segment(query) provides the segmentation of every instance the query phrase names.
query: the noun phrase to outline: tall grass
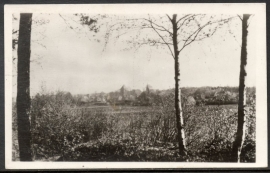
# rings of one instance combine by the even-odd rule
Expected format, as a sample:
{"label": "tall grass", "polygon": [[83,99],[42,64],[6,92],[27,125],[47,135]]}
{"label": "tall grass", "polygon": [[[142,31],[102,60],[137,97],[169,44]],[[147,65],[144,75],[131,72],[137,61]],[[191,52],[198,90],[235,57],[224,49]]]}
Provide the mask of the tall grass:
{"label": "tall grass", "polygon": [[[35,96],[32,100],[31,115],[32,149],[33,155],[35,160],[50,160],[79,161],[176,161],[180,159],[177,150],[175,119],[173,96],[169,96],[161,100],[160,106],[144,107],[123,107],[124,111],[110,111],[116,108],[104,109],[80,109],[68,94],[61,92],[53,94],[44,94]],[[221,162],[228,161],[228,155],[230,152],[236,129],[237,115],[237,106],[191,106],[183,105],[185,127],[189,161],[208,161]],[[242,162],[255,162],[255,102],[249,107],[247,135],[243,150]],[[14,118],[13,131],[16,138],[16,110],[13,113]],[[16,153],[16,145],[14,145],[14,158]]]}

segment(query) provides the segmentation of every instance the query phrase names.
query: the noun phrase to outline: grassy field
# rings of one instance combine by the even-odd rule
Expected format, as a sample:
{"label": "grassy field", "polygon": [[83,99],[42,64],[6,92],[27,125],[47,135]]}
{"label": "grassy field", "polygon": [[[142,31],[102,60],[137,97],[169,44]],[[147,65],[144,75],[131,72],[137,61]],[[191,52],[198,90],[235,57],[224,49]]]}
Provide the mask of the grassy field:
{"label": "grassy field", "polygon": [[[177,150],[176,129],[173,102],[158,107],[136,106],[102,106],[82,107],[61,103],[56,104],[53,102],[48,101],[40,105],[40,102],[34,100],[31,113],[31,118],[35,117],[35,123],[31,123],[32,141],[32,148],[34,160],[53,161],[53,160],[72,161],[176,161],[180,159]],[[237,105],[226,105],[216,106],[206,105],[204,106],[185,106],[183,110],[186,138],[186,142],[188,153],[188,160],[194,162],[221,162],[228,161],[228,155],[230,152],[236,129],[237,111]],[[255,113],[249,109],[247,135],[242,160],[244,162],[255,162]],[[13,111],[13,150],[13,160],[18,160],[18,147],[16,141],[16,111]]]}
{"label": "grassy field", "polygon": [[153,113],[161,109],[160,107],[156,106],[157,107],[141,106],[115,106],[111,105],[113,106],[94,106],[84,107],[80,107],[68,109],[66,110],[70,111],[74,111],[78,114],[80,114],[83,112],[95,112],[100,111],[105,112],[109,114],[109,113],[118,114],[138,114],[147,112],[149,113]]}

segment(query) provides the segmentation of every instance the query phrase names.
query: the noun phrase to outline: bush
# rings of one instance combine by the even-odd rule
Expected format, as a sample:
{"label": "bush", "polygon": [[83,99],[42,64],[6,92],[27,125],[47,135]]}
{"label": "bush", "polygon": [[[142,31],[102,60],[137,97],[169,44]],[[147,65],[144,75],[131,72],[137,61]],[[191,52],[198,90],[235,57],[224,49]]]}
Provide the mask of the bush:
{"label": "bush", "polygon": [[[159,106],[137,107],[122,107],[126,109],[124,110],[108,107],[108,109],[87,109],[79,107],[70,94],[63,92],[59,92],[52,94],[39,94],[32,98],[31,117],[32,148],[34,160],[55,160],[56,155],[59,160],[72,161],[176,161],[181,160],[177,150],[178,144],[176,139],[177,131],[175,123],[174,98],[173,94],[160,98]],[[230,153],[236,130],[237,114],[237,106],[211,106],[207,105],[193,106],[187,105],[183,101],[184,128],[186,133],[186,139],[189,161],[212,162],[224,162],[229,161],[228,156]],[[248,107],[246,138],[242,151],[241,162],[255,162],[255,97],[253,97],[253,102]],[[13,111],[13,127],[14,141],[16,141],[16,111]],[[14,142],[14,159],[17,153],[16,142]]]}

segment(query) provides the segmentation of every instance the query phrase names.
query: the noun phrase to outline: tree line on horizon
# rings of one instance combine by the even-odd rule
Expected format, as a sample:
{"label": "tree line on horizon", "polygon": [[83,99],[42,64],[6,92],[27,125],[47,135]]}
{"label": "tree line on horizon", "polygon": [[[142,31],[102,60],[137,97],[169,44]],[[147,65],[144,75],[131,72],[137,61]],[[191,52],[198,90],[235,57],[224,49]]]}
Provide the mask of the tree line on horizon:
{"label": "tree line on horizon", "polygon": [[[91,105],[100,103],[104,105],[108,104],[127,105],[147,106],[154,105],[159,105],[162,97],[170,96],[174,97],[174,88],[170,89],[165,89],[161,90],[157,89],[150,89],[150,90],[146,88],[145,92],[138,89],[132,89],[134,90],[128,89],[122,90],[120,89],[116,91],[106,92],[97,92],[90,94],[78,94],[73,96],[77,101],[81,105]],[[201,105],[199,104],[208,105],[220,105],[233,104],[237,104],[239,99],[238,91],[239,87],[230,87],[185,87],[181,88],[182,92],[181,99],[185,99],[189,98],[190,102],[187,104],[194,105]],[[256,87],[247,87],[247,95],[254,95],[256,92]],[[247,97],[247,103],[251,103],[250,97]]]}

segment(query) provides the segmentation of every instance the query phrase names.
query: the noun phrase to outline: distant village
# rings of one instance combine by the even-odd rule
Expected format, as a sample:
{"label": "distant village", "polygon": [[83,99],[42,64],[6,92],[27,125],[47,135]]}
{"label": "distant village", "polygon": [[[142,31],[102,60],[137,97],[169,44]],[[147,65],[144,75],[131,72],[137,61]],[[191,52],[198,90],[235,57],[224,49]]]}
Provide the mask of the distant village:
{"label": "distant village", "polygon": [[[146,85],[145,90],[143,91],[136,89],[131,89],[123,85],[121,88],[113,92],[105,93],[104,92],[84,95],[80,95],[79,104],[87,106],[88,105],[124,105],[141,106],[158,105],[161,101],[162,98],[169,97],[174,97],[174,89],[161,90],[155,89],[150,85]],[[187,88],[182,88],[182,98],[183,102],[187,105],[211,104],[238,104],[238,87],[199,87],[201,88],[193,87],[189,87]],[[255,89],[256,88],[252,87],[248,89],[247,93],[255,93]]]}
{"label": "distant village", "polygon": [[151,104],[151,100],[153,96],[157,96],[159,92],[157,91],[159,90],[154,90],[151,85],[146,85],[145,91],[142,91],[138,89],[132,89],[132,90],[124,85],[121,88],[116,91],[107,93],[103,93],[105,92],[91,94],[81,95],[80,104],[83,105],[109,105],[107,104],[116,105],[147,105]]}

